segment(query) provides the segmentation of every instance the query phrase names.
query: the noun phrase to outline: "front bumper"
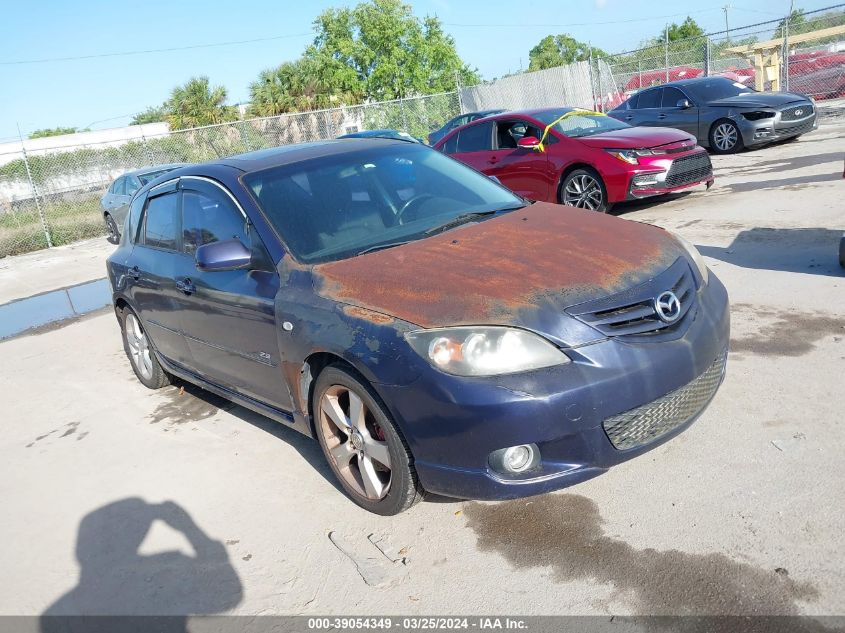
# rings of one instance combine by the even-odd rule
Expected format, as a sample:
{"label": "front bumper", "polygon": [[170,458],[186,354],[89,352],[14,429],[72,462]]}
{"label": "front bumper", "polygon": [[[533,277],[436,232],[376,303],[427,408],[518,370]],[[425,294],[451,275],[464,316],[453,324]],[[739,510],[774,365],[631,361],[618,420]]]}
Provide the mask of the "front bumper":
{"label": "front bumper", "polygon": [[[538,494],[573,485],[605,472],[608,468],[650,450],[682,432],[701,414],[721,381],[723,367],[718,360],[725,354],[729,339],[729,315],[727,294],[721,282],[711,273],[709,285],[698,291],[694,312],[683,333],[667,338],[657,337],[652,341],[634,343],[612,338],[567,351],[573,363],[528,373],[492,378],[472,378],[449,376],[429,367],[413,384],[405,386],[376,385],[403,431],[414,456],[417,473],[426,491],[453,497],[480,499],[506,499]],[[615,448],[605,428],[609,421],[693,384],[708,372],[719,371],[711,394],[699,398],[682,418],[650,435],[646,432],[631,448]],[[540,463],[528,473],[506,476],[493,471],[487,461],[491,452],[520,444],[537,444],[541,453]]]}
{"label": "front bumper", "polygon": [[[709,157],[706,151],[700,149],[696,152],[675,156],[669,155],[664,158],[652,159],[634,174],[632,174],[629,182],[626,200],[634,200],[681,191],[700,185],[706,185],[708,189],[714,182],[714,177]],[[698,167],[690,170],[683,170],[684,161],[697,160],[703,161]]]}
{"label": "front bumper", "polygon": [[817,116],[814,108],[813,114],[801,120],[787,121],[782,120],[782,113],[778,112],[771,118],[754,121],[749,121],[741,115],[735,116],[745,147],[758,146],[794,137],[817,129],[818,125]]}

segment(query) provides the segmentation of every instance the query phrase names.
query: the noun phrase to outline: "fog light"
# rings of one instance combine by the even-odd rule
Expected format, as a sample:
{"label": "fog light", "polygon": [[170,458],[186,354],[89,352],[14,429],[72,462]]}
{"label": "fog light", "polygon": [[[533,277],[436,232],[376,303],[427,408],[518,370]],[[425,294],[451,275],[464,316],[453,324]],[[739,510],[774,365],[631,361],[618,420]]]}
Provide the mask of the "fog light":
{"label": "fog light", "polygon": [[633,180],[633,185],[636,187],[644,187],[658,184],[658,179],[656,174],[644,174],[635,176]]}
{"label": "fog light", "polygon": [[512,472],[521,472],[530,464],[533,451],[529,446],[524,445],[507,448],[503,456],[503,464],[506,469]]}

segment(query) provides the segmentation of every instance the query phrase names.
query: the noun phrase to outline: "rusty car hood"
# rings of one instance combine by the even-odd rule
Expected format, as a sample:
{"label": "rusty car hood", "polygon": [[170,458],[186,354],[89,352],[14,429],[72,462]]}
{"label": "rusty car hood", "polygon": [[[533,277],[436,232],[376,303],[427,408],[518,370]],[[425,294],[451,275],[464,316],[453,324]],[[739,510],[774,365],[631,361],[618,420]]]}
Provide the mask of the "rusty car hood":
{"label": "rusty car hood", "polygon": [[547,203],[536,203],[531,206],[404,245],[335,262],[316,265],[312,270],[316,292],[324,297],[391,316],[425,328],[475,324],[510,325],[540,331],[571,345],[595,337],[595,331],[576,333],[574,325],[561,323],[564,307],[616,293],[654,277],[682,256],[682,249],[670,235],[660,228],[603,214]]}

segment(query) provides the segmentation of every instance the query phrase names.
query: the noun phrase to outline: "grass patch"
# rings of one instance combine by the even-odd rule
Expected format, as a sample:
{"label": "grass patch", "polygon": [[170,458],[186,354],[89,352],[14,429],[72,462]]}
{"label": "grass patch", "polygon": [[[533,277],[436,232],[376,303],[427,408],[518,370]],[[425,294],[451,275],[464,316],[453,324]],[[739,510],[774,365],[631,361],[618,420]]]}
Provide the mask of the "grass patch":
{"label": "grass patch", "polygon": [[[43,207],[53,245],[58,246],[93,237],[105,235],[106,229],[103,219],[99,196],[88,196],[72,200],[58,200],[47,202]],[[36,207],[33,202],[27,208],[5,213],[0,218],[0,258],[47,248],[47,242]]]}

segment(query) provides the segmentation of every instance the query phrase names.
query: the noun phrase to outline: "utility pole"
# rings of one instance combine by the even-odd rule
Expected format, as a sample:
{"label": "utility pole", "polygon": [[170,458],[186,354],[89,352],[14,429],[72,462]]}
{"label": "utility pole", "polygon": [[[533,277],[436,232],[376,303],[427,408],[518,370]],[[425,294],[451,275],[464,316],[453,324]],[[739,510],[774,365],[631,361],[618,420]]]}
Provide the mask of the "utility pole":
{"label": "utility pole", "polygon": [[725,17],[725,22],[726,40],[730,43],[730,36],[729,32],[730,32],[729,26],[728,11],[733,7],[729,4],[727,4],[722,7]]}

